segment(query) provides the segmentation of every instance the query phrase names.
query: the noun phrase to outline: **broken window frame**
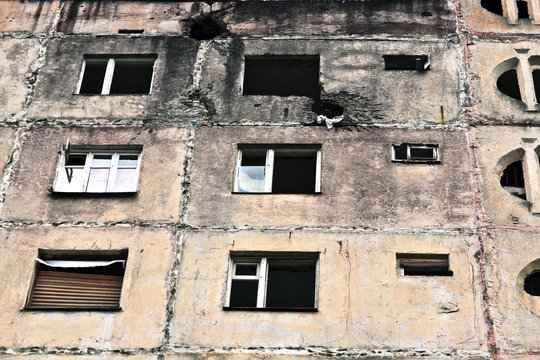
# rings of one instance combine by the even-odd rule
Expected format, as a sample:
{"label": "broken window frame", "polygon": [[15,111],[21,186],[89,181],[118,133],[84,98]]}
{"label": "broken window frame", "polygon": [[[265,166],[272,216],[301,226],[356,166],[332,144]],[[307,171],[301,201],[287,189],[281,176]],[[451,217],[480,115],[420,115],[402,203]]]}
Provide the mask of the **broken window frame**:
{"label": "broken window frame", "polygon": [[[122,309],[120,305],[125,276],[125,270],[128,257],[128,249],[110,250],[59,250],[39,249],[37,257],[35,261],[33,273],[23,310],[28,311],[121,311]],[[116,263],[121,263],[123,268],[122,275],[101,275],[110,277],[107,281],[119,282],[119,284],[101,284],[104,279],[100,280],[98,285],[92,285],[92,289],[84,288],[90,282],[95,282],[97,278],[92,279],[96,274],[88,273],[72,276],[68,275],[59,282],[53,279],[41,279],[39,274],[49,270],[43,270],[42,266],[67,269],[108,267]],[[77,274],[79,273],[66,271],[55,274],[57,278],[64,274]],[[46,291],[47,294],[35,295]]]}
{"label": "broken window frame", "polygon": [[[392,162],[418,163],[439,163],[440,159],[439,144],[421,144],[403,143],[401,144],[392,144]],[[411,149],[431,149],[433,153],[433,158],[427,158],[413,157],[411,154]],[[407,159],[400,159],[396,158],[396,147],[401,147],[406,145],[407,149]]]}
{"label": "broken window frame", "polygon": [[[92,193],[96,194],[105,193],[136,193],[138,190],[138,182],[142,157],[142,145],[70,145],[68,141],[68,145],[62,147],[57,166],[55,178],[52,191],[56,193]],[[88,191],[88,185],[91,179],[91,169],[109,169],[106,188],[102,191]],[[131,188],[116,189],[116,180],[119,169],[135,169],[135,173]],[[83,171],[80,187],[71,188],[70,170],[73,175],[73,169],[82,169]],[[77,165],[73,166],[66,166],[66,163],[71,155],[81,155],[86,157],[84,166]],[[110,165],[93,165],[92,162],[95,155],[111,155]],[[137,155],[137,165],[119,165],[120,156],[134,156]]]}
{"label": "broken window frame", "polygon": [[[85,55],[83,60],[75,94],[78,95],[151,95],[154,79],[157,55],[152,54],[148,55],[111,56],[110,57],[104,56],[95,56]],[[117,63],[120,64],[129,64],[152,65],[152,73],[148,93],[140,93],[110,94],[111,86],[113,81],[115,68]],[[87,64],[95,63],[94,64],[104,63],[106,61],[106,68],[101,91],[101,94],[89,93],[81,93],[81,90],[84,79]]]}
{"label": "broken window frame", "polygon": [[[319,194],[321,191],[321,144],[296,144],[286,145],[284,144],[268,145],[238,144],[238,150],[234,186],[233,193],[242,194],[279,194],[272,192],[273,175],[274,165],[274,156],[276,151],[287,152],[292,153],[296,152],[301,153],[312,153],[316,152],[315,185],[314,192],[304,193],[301,194]],[[240,191],[240,177],[243,155],[243,150],[257,150],[266,151],[265,159],[264,182],[264,187],[263,191]]]}
{"label": "broken window frame", "polygon": [[[396,263],[397,271],[399,276],[407,277],[411,276],[434,277],[453,277],[453,272],[450,267],[450,258],[449,254],[437,254],[415,253],[396,253]],[[440,274],[429,273],[429,270],[425,270],[425,274],[407,274],[405,263],[417,263],[421,265],[425,263],[426,267],[432,266],[436,263],[446,263],[446,273]],[[423,268],[421,266],[417,266],[416,272],[420,272]]]}
{"label": "broken window frame", "polygon": [[[251,253],[246,254],[243,252],[235,253],[230,254],[228,266],[228,272],[224,310],[269,311],[295,311],[314,312],[318,311],[318,292],[319,256],[320,252],[290,252]],[[314,274],[315,279],[313,299],[314,307],[266,307],[269,261],[281,261],[289,263],[293,265],[304,265],[308,263],[315,265]],[[240,307],[230,306],[232,287],[233,280],[246,281],[257,281],[257,298],[255,307]],[[257,270],[255,275],[236,275],[236,271],[237,265],[257,265]]]}

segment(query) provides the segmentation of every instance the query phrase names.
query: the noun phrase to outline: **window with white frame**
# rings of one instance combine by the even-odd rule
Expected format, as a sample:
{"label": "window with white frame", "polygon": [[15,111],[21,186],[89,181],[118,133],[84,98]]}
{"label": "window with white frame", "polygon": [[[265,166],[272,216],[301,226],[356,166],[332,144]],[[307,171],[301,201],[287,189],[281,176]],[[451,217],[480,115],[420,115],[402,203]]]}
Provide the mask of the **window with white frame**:
{"label": "window with white frame", "polygon": [[140,168],[142,145],[105,146],[79,145],[72,145],[62,149],[57,168],[55,180],[53,187],[53,192],[78,193],[128,193],[137,191],[138,176]]}
{"label": "window with white frame", "polygon": [[411,162],[428,163],[439,162],[439,149],[438,145],[428,144],[408,144],[404,143],[399,145],[392,145],[392,160],[399,162]]}
{"label": "window with white frame", "polygon": [[272,310],[311,311],[316,311],[316,276],[319,253],[282,253],[276,252],[260,255],[231,254],[229,265],[229,273],[225,309],[253,310],[260,309]]}
{"label": "window with white frame", "polygon": [[128,94],[150,94],[152,85],[155,60],[157,55],[141,55],[126,57],[96,57],[87,55],[84,59],[80,77],[76,94],[91,95]]}
{"label": "window with white frame", "polygon": [[238,148],[237,168],[234,192],[245,193],[303,194],[312,194],[320,192],[321,152],[321,145],[241,145]]}

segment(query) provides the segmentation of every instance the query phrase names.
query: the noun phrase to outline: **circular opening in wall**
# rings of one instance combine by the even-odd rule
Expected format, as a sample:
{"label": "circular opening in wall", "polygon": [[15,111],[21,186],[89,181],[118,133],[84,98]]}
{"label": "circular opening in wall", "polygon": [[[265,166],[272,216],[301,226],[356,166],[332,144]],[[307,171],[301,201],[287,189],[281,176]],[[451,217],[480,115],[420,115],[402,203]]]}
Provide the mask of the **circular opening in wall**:
{"label": "circular opening in wall", "polygon": [[497,164],[496,170],[499,175],[499,181],[502,188],[512,195],[524,200],[528,199],[525,190],[524,178],[522,160],[524,156],[524,151],[522,148],[518,148],[501,157]]}
{"label": "circular opening in wall", "polygon": [[481,6],[488,11],[489,11],[497,15],[503,16],[503,11],[502,4],[501,0],[481,0]]}
{"label": "circular opening in wall", "polygon": [[540,259],[537,259],[530,263],[522,269],[518,275],[517,284],[518,295],[520,296],[525,307],[535,314],[540,316]]}

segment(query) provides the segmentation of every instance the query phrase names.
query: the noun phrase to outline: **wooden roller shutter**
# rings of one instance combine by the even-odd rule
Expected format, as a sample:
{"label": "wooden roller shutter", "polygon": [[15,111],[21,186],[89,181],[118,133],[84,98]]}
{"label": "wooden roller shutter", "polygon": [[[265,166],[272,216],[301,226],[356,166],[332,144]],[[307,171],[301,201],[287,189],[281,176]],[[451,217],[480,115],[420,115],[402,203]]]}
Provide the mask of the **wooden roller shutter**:
{"label": "wooden roller shutter", "polygon": [[46,308],[68,308],[115,309],[119,308],[120,295],[122,286],[123,276],[81,273],[64,271],[38,270],[30,298],[26,308],[31,309]]}

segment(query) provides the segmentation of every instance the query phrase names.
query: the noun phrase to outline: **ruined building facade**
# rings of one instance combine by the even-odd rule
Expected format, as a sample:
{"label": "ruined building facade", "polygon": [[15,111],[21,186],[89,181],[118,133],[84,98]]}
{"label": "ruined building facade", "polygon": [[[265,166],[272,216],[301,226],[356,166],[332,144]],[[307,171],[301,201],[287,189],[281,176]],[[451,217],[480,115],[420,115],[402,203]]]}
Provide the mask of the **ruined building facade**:
{"label": "ruined building facade", "polygon": [[173,1],[5,0],[0,3],[0,309],[0,359],[211,360],[392,359],[497,359],[530,360],[540,358],[540,0],[408,0],[187,2]]}

